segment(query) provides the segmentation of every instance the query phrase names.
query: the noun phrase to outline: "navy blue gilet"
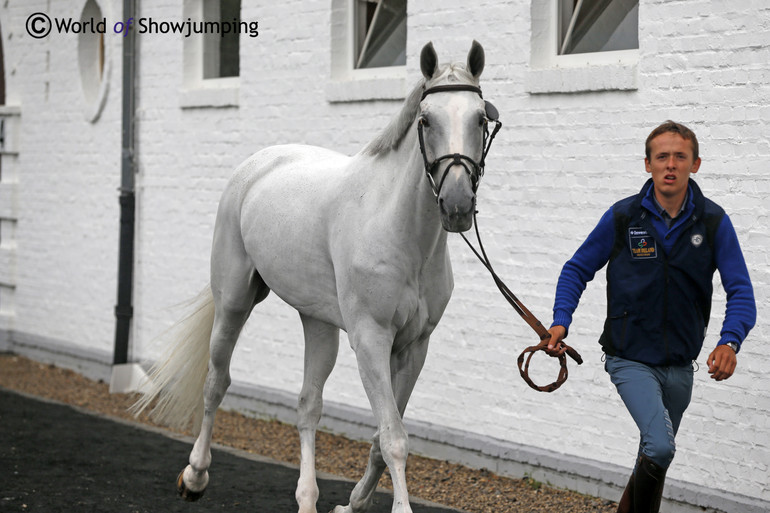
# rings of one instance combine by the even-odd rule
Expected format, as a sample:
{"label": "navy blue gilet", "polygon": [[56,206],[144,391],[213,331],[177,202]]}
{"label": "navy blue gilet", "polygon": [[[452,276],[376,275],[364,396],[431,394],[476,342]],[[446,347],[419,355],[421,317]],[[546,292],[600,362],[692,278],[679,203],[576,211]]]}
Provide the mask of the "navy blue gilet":
{"label": "navy blue gilet", "polygon": [[705,197],[693,180],[689,182],[694,206],[670,251],[666,252],[662,237],[654,228],[651,217],[652,213],[642,206],[642,201],[652,184],[650,179],[638,194],[620,201],[613,206],[615,239],[607,270],[607,316],[600,341],[605,353],[654,366],[687,365],[697,357],[702,347],[710,314],[713,288],[712,280],[716,266],[714,258],[713,243],[725,210]]}

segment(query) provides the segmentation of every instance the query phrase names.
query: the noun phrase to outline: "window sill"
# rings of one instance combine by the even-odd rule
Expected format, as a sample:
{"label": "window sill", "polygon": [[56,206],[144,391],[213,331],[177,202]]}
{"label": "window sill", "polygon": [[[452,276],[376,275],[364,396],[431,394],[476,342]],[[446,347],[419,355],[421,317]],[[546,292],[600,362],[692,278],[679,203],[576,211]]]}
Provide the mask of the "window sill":
{"label": "window sill", "polygon": [[239,77],[230,77],[232,78],[210,79],[201,81],[194,85],[183,88],[180,92],[180,107],[184,109],[195,108],[214,108],[235,107],[239,106]]}
{"label": "window sill", "polygon": [[547,64],[530,68],[528,75],[527,90],[530,94],[569,93],[596,91],[625,91],[638,89],[638,50],[623,51],[563,56],[552,58]]}
{"label": "window sill", "polygon": [[406,96],[406,72],[404,66],[389,68],[380,68],[364,70],[353,70],[345,77],[333,79],[326,85],[326,99],[331,103],[376,100],[403,100]]}

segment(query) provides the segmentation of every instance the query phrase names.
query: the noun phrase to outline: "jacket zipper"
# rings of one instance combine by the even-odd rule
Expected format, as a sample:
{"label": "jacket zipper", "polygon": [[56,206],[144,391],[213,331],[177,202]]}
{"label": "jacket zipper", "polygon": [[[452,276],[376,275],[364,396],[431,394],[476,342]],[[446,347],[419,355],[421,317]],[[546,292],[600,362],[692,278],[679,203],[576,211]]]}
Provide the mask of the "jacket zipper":
{"label": "jacket zipper", "polygon": [[[663,253],[664,259],[664,281],[665,285],[664,292],[664,302],[663,337],[665,360],[665,365],[670,366],[670,355],[668,339],[669,331],[668,321],[669,305],[669,284],[670,280],[669,273],[669,256],[665,249]],[[687,231],[696,223],[698,219],[696,215],[692,215],[689,219],[686,224],[682,226],[679,237],[672,247],[672,253],[676,250],[677,246],[682,243],[681,241]]]}
{"label": "jacket zipper", "polygon": [[669,281],[668,272],[668,256],[664,251],[663,260],[663,274],[665,286],[663,290],[663,351],[666,356],[665,363],[667,367],[669,364],[668,337],[668,279]]}

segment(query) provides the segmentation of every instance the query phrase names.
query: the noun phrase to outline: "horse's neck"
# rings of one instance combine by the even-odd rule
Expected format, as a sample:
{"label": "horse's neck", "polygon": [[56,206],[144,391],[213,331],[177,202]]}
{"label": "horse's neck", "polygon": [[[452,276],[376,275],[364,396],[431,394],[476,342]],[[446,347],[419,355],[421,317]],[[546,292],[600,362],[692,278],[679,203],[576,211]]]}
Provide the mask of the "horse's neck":
{"label": "horse's neck", "polygon": [[419,149],[418,137],[407,137],[398,149],[380,157],[382,161],[378,173],[383,173],[383,183],[386,190],[385,200],[380,214],[388,217],[393,225],[400,233],[408,233],[422,246],[422,252],[433,252],[439,247],[446,245],[446,232],[441,225],[435,198],[425,175],[424,161]]}

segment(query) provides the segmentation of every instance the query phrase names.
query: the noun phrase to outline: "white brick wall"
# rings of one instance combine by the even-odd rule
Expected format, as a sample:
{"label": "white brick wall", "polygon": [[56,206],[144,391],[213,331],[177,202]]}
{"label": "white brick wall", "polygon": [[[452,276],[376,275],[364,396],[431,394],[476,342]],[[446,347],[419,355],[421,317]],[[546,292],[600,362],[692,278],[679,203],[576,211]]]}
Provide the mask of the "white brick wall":
{"label": "white brick wall", "polygon": [[[25,32],[25,21],[31,12],[46,11],[52,16],[80,16],[79,9],[62,2],[49,6],[50,2],[30,2],[3,7],[1,18],[7,95],[7,104],[21,107],[18,166],[16,173],[18,184],[17,263],[17,287],[15,291],[15,330],[64,341],[77,346],[108,350],[114,329],[112,315],[115,300],[117,231],[116,189],[119,183],[120,141],[120,89],[115,87],[98,123],[90,124],[83,119],[87,105],[81,93],[77,59],[77,37],[65,36],[33,40]],[[120,41],[107,37],[107,58],[119,58]],[[105,78],[114,85],[120,80],[119,67]]]}
{"label": "white brick wall", "polygon": [[[770,379],[764,371],[770,360],[762,346],[770,328],[762,315],[768,305],[769,192],[770,46],[770,11],[763,1],[741,0],[731,2],[642,0],[637,90],[567,94],[529,94],[531,2],[520,0],[505,2],[410,2],[406,81],[410,88],[419,78],[418,50],[432,39],[442,60],[464,60],[471,38],[480,39],[488,55],[482,85],[486,96],[499,108],[504,127],[494,143],[479,197],[479,222],[488,252],[498,273],[544,323],[549,323],[555,284],[561,267],[613,201],[637,191],[644,181],[643,141],[652,128],[669,117],[690,125],[700,137],[703,164],[697,178],[704,191],[731,214],[751,272],[760,316],[740,355],[738,372],[730,381],[717,384],[707,378],[705,358],[717,339],[724,309],[724,293],[717,291],[709,336],[699,362],[693,401],[682,424],[671,478],[768,501]],[[241,73],[237,108],[181,108],[183,40],[169,35],[139,35],[137,110],[137,239],[133,355],[148,360],[160,353],[151,340],[177,317],[172,306],[195,294],[207,282],[208,256],[217,200],[231,169],[251,153],[267,145],[288,142],[317,144],[348,153],[356,152],[399,109],[399,102],[326,102],[330,65],[330,1],[276,2],[243,1],[242,19],[260,21],[259,38],[241,38]],[[0,9],[9,102],[21,106],[17,288],[15,292],[15,331],[106,353],[111,353],[116,282],[120,153],[120,36],[106,34],[112,66],[107,102],[98,122],[85,122],[77,66],[77,37],[63,34],[33,41],[23,30],[28,14],[45,10],[52,16],[78,17],[84,1],[50,3],[39,0]],[[636,450],[635,428],[604,373],[597,341],[604,315],[603,271],[585,292],[569,340],[585,357],[583,367],[572,366],[569,382],[555,394],[537,394],[517,376],[516,356],[536,338],[504,301],[460,238],[451,236],[456,292],[433,338],[431,352],[407,413],[411,419],[621,466],[630,466]],[[256,309],[237,348],[231,368],[235,381],[297,393],[303,372],[301,331],[296,314],[273,296]],[[351,351],[343,338],[338,364],[326,390],[326,400],[368,408]],[[142,2],[139,15],[172,21],[182,17],[182,1]],[[534,378],[544,383],[557,374],[554,363],[536,356]],[[118,20],[121,2],[100,0],[102,9]]]}

